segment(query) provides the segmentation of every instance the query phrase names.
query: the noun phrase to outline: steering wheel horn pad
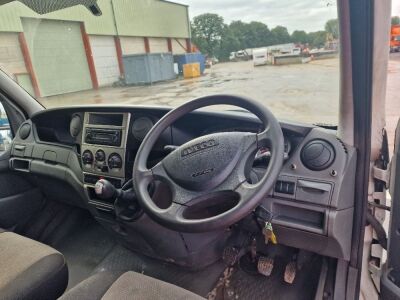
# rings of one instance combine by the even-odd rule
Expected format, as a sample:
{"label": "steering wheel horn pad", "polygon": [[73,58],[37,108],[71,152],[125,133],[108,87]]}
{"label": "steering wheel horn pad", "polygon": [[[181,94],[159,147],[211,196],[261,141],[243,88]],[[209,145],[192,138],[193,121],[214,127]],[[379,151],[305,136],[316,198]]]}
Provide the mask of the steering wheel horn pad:
{"label": "steering wheel horn pad", "polygon": [[[149,132],[143,141],[137,153],[133,169],[133,177],[134,187],[139,201],[144,211],[157,222],[171,229],[184,232],[203,232],[217,230],[230,226],[250,213],[268,193],[272,189],[282,167],[284,154],[283,134],[279,123],[270,111],[261,104],[245,98],[232,95],[214,95],[194,99],[172,110],[157,122]],[[217,104],[228,105],[234,105],[245,109],[257,115],[263,124],[264,129],[261,133],[239,132],[224,132],[211,134],[194,139],[177,148],[151,169],[147,169],[147,161],[151,150],[160,135],[179,118],[194,110],[204,107]],[[228,193],[238,196],[238,201],[236,205],[221,213],[210,217],[198,218],[185,218],[185,211],[207,199],[210,195],[214,195],[216,201]],[[245,174],[250,167],[256,152],[260,147],[268,147],[271,153],[270,162],[263,177],[255,184],[248,183]],[[159,208],[150,197],[148,190],[148,184],[155,179],[165,182],[170,188],[172,193],[172,205],[165,209]]]}
{"label": "steering wheel horn pad", "polygon": [[183,145],[170,154],[163,160],[163,164],[167,173],[176,183],[189,190],[200,190],[213,189],[222,183],[232,172],[241,157],[242,151],[242,142],[245,138],[245,133],[230,133],[220,133],[204,136],[193,140]]}

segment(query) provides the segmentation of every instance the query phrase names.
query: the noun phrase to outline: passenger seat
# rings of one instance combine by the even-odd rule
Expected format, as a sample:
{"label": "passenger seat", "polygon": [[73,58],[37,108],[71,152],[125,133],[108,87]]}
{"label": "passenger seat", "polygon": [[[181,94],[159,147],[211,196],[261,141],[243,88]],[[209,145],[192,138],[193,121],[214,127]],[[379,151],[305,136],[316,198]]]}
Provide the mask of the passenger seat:
{"label": "passenger seat", "polygon": [[27,299],[31,300],[51,300],[56,299],[63,294],[67,286],[68,280],[68,269],[63,255],[54,249],[48,246],[17,234],[0,229],[0,299],[9,300],[23,300]]}
{"label": "passenger seat", "polygon": [[64,294],[59,300],[146,300],[205,300],[205,299],[191,292],[177,286],[131,271],[124,273],[120,276],[105,271],[94,274]]}

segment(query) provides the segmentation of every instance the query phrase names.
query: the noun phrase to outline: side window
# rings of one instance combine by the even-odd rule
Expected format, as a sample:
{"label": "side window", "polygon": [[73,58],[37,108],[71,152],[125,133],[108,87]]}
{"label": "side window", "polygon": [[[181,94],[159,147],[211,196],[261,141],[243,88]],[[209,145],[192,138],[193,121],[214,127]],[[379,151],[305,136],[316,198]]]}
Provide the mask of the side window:
{"label": "side window", "polygon": [[10,127],[9,121],[5,110],[1,102],[0,103],[0,153],[3,152],[8,149],[8,148],[11,144],[12,137],[12,133]]}

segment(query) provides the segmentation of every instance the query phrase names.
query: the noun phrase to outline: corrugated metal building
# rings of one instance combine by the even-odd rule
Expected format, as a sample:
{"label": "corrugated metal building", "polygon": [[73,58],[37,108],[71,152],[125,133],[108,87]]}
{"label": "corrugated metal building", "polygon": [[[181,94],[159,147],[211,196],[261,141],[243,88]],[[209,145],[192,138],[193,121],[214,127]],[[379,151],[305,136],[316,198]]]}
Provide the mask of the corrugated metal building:
{"label": "corrugated metal building", "polygon": [[15,77],[17,81],[29,91],[37,96],[48,96],[111,85],[123,74],[122,56],[132,54],[170,52],[174,54],[181,54],[190,51],[190,32],[188,12],[187,6],[167,1],[155,0],[99,0],[98,4],[102,11],[102,15],[98,17],[94,16],[82,5],[43,15],[38,15],[19,2],[13,2],[0,7],[0,68],[4,69]]}

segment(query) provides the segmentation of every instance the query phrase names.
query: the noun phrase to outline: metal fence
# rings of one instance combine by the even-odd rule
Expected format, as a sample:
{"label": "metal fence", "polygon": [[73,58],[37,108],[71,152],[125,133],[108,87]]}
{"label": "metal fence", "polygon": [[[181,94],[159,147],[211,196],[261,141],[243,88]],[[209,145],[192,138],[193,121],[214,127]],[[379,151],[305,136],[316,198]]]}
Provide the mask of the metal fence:
{"label": "metal fence", "polygon": [[173,57],[171,53],[149,53],[147,54],[129,55],[123,56],[123,61],[125,73],[125,83],[129,85],[151,84],[157,82],[175,79],[176,75],[174,71],[173,63]]}

